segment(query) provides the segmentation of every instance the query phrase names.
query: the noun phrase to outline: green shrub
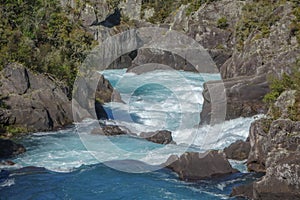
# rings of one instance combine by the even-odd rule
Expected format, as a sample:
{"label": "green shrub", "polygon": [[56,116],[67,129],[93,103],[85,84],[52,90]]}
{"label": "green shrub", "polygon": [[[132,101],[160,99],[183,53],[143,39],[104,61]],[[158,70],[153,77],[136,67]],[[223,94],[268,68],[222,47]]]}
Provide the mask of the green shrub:
{"label": "green shrub", "polygon": [[291,73],[291,75],[284,73],[281,78],[269,77],[270,92],[264,96],[264,102],[268,103],[270,107],[271,114],[275,119],[281,116],[281,115],[274,105],[274,103],[280,95],[283,92],[287,90],[296,90],[296,97],[295,102],[293,106],[289,107],[288,114],[289,112],[289,117],[291,120],[300,121],[300,69],[300,60],[298,60],[295,64],[293,68],[293,73]]}
{"label": "green shrub", "polygon": [[252,32],[256,31],[259,36],[255,38],[269,37],[270,31],[270,27],[276,23],[280,18],[277,14],[273,11],[285,2],[283,1],[276,1],[275,3],[271,3],[266,0],[262,0],[260,1],[255,1],[246,3],[242,10],[243,12],[242,17],[237,24],[235,29],[236,31],[237,45],[237,49],[240,50],[243,48],[244,42],[249,36]]}
{"label": "green shrub", "polygon": [[286,90],[291,89],[295,89],[294,81],[293,81],[292,77],[284,73],[280,79],[273,77],[269,77],[270,88],[270,92],[264,96],[264,102],[271,104],[275,102],[276,100],[280,95],[280,94]]}
{"label": "green shrub", "polygon": [[225,17],[220,17],[222,18],[218,19],[217,23],[217,27],[223,29],[227,28],[229,24],[228,25],[227,18]]}
{"label": "green shrub", "polygon": [[154,14],[150,19],[148,19],[149,22],[157,24],[158,23],[164,23],[166,18],[170,16],[172,12],[176,11],[181,5],[185,5],[189,4],[189,5],[186,11],[186,15],[188,16],[192,13],[198,10],[202,4],[207,3],[211,3],[209,2],[219,1],[217,0],[174,0],[160,0],[142,0],[142,8],[141,17],[145,16],[144,15],[144,11],[145,9],[154,8],[155,13]]}
{"label": "green shrub", "polygon": [[42,73],[49,73],[53,75],[57,78],[65,82],[71,89],[75,78],[78,66],[84,60],[87,53],[95,43],[92,36],[82,28],[80,21],[75,18],[71,21],[68,17],[74,10],[68,7],[68,11],[62,9],[59,0],[46,1],[42,0],[30,1],[32,0],[2,0],[0,7],[0,69],[12,62],[18,62],[35,71]]}

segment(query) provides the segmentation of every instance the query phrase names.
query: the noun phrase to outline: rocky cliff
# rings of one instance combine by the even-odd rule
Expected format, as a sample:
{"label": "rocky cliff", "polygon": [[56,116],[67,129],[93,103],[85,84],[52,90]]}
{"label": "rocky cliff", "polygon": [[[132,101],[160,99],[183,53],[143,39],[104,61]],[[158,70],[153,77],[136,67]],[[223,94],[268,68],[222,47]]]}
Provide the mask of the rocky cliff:
{"label": "rocky cliff", "polygon": [[[287,91],[282,93],[274,105],[269,111],[267,116],[254,122],[251,124],[249,137],[251,146],[249,156],[247,161],[248,171],[261,172],[266,174],[259,180],[250,184],[253,185],[241,194],[254,199],[299,199],[300,197],[299,189],[300,183],[300,162],[299,158],[300,154],[300,121],[294,121],[292,109],[296,107],[296,91]],[[234,192],[238,191],[242,191],[244,186],[236,188]]]}
{"label": "rocky cliff", "polygon": [[1,106],[0,110],[1,114],[0,123],[6,132],[15,133],[15,132],[44,131],[53,130],[64,127],[72,122],[71,106],[67,94],[66,87],[61,83],[60,83],[50,76],[38,74],[36,74],[29,70],[18,64],[12,64],[4,68],[0,73]]}
{"label": "rocky cliff", "polygon": [[[62,128],[73,123],[73,114],[71,108],[71,102],[68,98],[68,91],[66,86],[62,83],[48,74],[41,74],[35,73],[16,62],[5,67],[0,73],[0,89],[1,93],[0,100],[0,120],[1,132],[8,137],[21,133],[55,130]],[[108,118],[102,106],[102,104],[109,102],[113,99],[117,101],[121,101],[120,95],[116,92],[107,80],[101,75],[99,78],[95,94],[92,98],[95,103],[95,109],[96,117],[101,118]],[[80,95],[84,96],[84,92]]]}
{"label": "rocky cliff", "polygon": [[[243,116],[245,117],[260,113],[266,113],[267,107],[263,101],[264,95],[268,93],[269,89],[268,77],[275,76],[280,77],[283,72],[290,73],[293,65],[300,55],[299,44],[295,35],[291,34],[291,29],[296,17],[294,14],[295,5],[291,2],[276,2],[272,5],[268,3],[245,1],[242,7],[242,11],[237,16],[239,19],[231,30],[231,41],[233,44],[230,58],[223,64],[221,65],[220,70],[226,91],[227,110],[226,119],[231,119]],[[204,92],[203,96],[207,97],[204,102],[204,108],[201,114],[201,123],[209,123],[212,113],[209,95]],[[216,84],[216,82],[206,84]]]}
{"label": "rocky cliff", "polygon": [[[297,2],[291,1],[276,1],[271,4],[264,1],[235,1],[231,0],[213,1],[205,1],[206,3],[195,4],[191,1],[183,2],[169,2],[158,4],[136,0],[128,0],[124,1],[118,1],[113,5],[111,1],[104,1],[100,2],[90,1],[78,5],[72,1],[63,1],[65,5],[77,6],[80,12],[79,18],[86,22],[85,26],[100,43],[107,38],[132,28],[151,27],[162,27],[182,33],[197,41],[209,54],[222,75],[222,81],[207,83],[207,86],[214,84],[225,88],[227,114],[224,119],[231,119],[243,116],[247,117],[260,113],[266,113],[267,107],[262,100],[264,96],[269,90],[268,76],[280,76],[284,72],[290,73],[293,64],[300,55],[298,29],[298,16],[296,12]],[[108,68],[129,68],[130,72],[134,67],[151,63],[157,63],[170,66],[171,68],[192,71],[197,71],[187,62],[186,58],[171,51],[166,51],[162,49],[154,49],[148,47],[124,54],[112,63]],[[201,115],[201,123],[210,123],[215,111],[211,109],[212,100],[208,90],[204,90],[204,108]],[[120,26],[106,27],[97,22],[105,21],[108,16],[114,13],[114,7],[121,8]],[[223,106],[223,102],[215,107]],[[132,5],[137,5],[133,10]],[[154,67],[155,70],[162,67]]]}

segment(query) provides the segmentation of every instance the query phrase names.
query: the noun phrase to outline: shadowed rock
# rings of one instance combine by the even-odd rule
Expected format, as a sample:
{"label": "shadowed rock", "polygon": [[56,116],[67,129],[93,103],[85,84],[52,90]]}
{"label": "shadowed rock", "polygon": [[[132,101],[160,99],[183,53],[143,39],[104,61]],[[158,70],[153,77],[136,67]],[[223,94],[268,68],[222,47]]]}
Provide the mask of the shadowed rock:
{"label": "shadowed rock", "polygon": [[15,156],[25,152],[26,150],[24,146],[20,144],[18,144],[10,140],[8,140],[0,139],[0,158],[7,158]]}
{"label": "shadowed rock", "polygon": [[98,22],[98,18],[90,25],[93,26],[101,25],[108,28],[111,28],[115,26],[120,25],[121,20],[121,16],[120,9],[115,9],[113,14],[108,15],[104,21]]}

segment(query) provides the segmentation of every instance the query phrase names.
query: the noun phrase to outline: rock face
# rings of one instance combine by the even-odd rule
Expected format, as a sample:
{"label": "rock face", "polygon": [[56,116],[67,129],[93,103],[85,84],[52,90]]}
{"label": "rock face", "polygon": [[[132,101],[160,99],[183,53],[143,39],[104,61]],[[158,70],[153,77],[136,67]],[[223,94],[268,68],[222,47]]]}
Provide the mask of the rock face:
{"label": "rock face", "polygon": [[0,139],[0,159],[3,159],[15,156],[25,152],[26,150],[23,145],[19,144],[16,143],[10,140],[8,140]]}
{"label": "rock face", "polygon": [[245,141],[241,140],[239,140],[237,141],[229,146],[230,147],[227,147],[223,150],[225,154],[227,159],[239,160],[243,160],[247,159],[250,151],[250,142],[249,140]]}
{"label": "rock face", "polygon": [[99,119],[107,119],[108,115],[102,105],[109,102],[122,102],[120,94],[113,88],[109,81],[105,79],[103,75],[95,72],[95,76],[89,77],[88,76],[84,77],[77,77],[76,81],[74,85],[74,92],[72,98],[72,108],[74,116],[74,120],[78,122],[86,118]]}
{"label": "rock face", "polygon": [[97,128],[91,131],[93,132],[90,133],[95,134],[96,134],[108,136],[114,136],[127,134],[126,132],[119,127],[114,125],[106,125],[100,128]]}
{"label": "rock face", "polygon": [[251,199],[253,199],[253,183],[250,183],[250,184],[238,186],[233,188],[231,193],[230,196],[235,197],[245,197]]}
{"label": "rock face", "polygon": [[279,199],[283,198],[292,199],[296,199],[300,198],[299,185],[300,187],[300,121],[295,122],[288,119],[280,119],[273,121],[265,122],[266,119],[262,119],[251,125],[250,137],[251,149],[247,164],[250,171],[265,171],[266,175],[259,181],[254,183],[253,187],[254,189],[254,199]]}
{"label": "rock face", "polygon": [[161,130],[163,131],[150,132],[144,133],[146,132],[141,133],[140,136],[140,137],[144,138],[149,141],[160,144],[167,144],[174,143],[173,139],[172,138],[172,134],[171,132],[166,130]]}
{"label": "rock face", "polygon": [[[216,121],[216,117],[221,111],[225,107],[226,111],[226,115],[222,118],[227,120],[239,117],[249,117],[259,113],[267,113],[267,107],[263,101],[262,101],[265,94],[269,91],[269,87],[266,78],[263,74],[262,76],[246,77],[241,77],[229,79],[226,79],[222,81],[210,81],[205,83],[203,92],[204,102],[202,111],[200,115],[201,117],[201,124],[210,123]],[[215,87],[219,87],[219,90],[214,89],[213,91],[219,92],[210,94],[210,89]],[[223,119],[218,119],[217,123]],[[214,105],[215,110],[211,109]],[[225,90],[224,92],[223,87]]]}
{"label": "rock face", "polygon": [[299,192],[300,183],[300,121],[292,121],[289,117],[289,108],[291,108],[295,102],[295,91],[287,91],[282,93],[275,104],[269,111],[267,117],[258,120],[252,123],[250,129],[250,143],[251,147],[247,163],[249,171],[260,172],[264,172],[265,176],[252,184],[252,189],[253,199],[300,199],[300,190]]}
{"label": "rock face", "polygon": [[174,155],[169,158],[166,163],[167,168],[169,168],[177,173],[182,180],[187,180],[192,181],[204,179],[225,175],[238,172],[238,170],[232,168],[230,164],[223,153],[214,150],[204,153],[188,152],[184,154],[179,157]]}
{"label": "rock face", "polygon": [[71,104],[67,96],[67,91],[63,84],[59,83],[49,76],[39,74],[35,74],[18,64],[12,64],[4,68],[0,73],[0,81],[1,99],[2,105],[0,109],[0,124],[5,127],[17,128],[23,131],[44,131],[53,130],[64,127],[72,122]]}
{"label": "rock face", "polygon": [[[247,163],[249,171],[253,171],[260,172],[260,171],[265,172],[268,155],[272,150],[279,148],[275,145],[284,145],[293,146],[294,148],[298,145],[297,141],[297,132],[299,132],[299,122],[295,122],[289,119],[289,115],[288,111],[290,107],[292,107],[295,102],[295,91],[285,91],[279,96],[277,100],[272,107],[268,110],[268,117],[257,120],[251,124],[249,136],[250,140],[251,148]],[[282,135],[282,138],[277,138]],[[291,138],[291,142],[293,143],[289,143]],[[273,112],[276,110],[276,113]],[[296,135],[292,135],[295,133]],[[294,136],[296,137],[293,139]],[[295,139],[295,142],[293,141]]]}
{"label": "rock face", "polygon": [[300,52],[298,46],[297,42],[294,42],[295,36],[291,36],[291,31],[289,27],[294,19],[292,3],[284,3],[271,10],[270,16],[276,15],[280,18],[270,28],[269,33],[266,37],[262,37],[260,31],[253,31],[243,43],[241,48],[233,53],[232,57],[221,67],[221,74],[224,79],[241,76],[248,76],[271,72],[276,74],[280,74],[284,71],[289,72],[290,67],[295,61]]}
{"label": "rock face", "polygon": [[115,90],[114,89],[110,83],[107,79],[105,79],[103,75],[100,75],[99,81],[98,84],[95,95],[96,101],[100,102],[101,104],[110,102],[114,101],[115,102],[122,102],[120,94]]}
{"label": "rock face", "polygon": [[[156,49],[139,49],[137,53],[137,57],[132,61],[132,66],[128,68],[127,72],[132,72],[136,66],[144,65],[148,63],[158,63],[161,65],[165,65],[171,68],[167,68],[169,69],[174,69],[179,70],[192,71],[197,72],[197,71],[191,64],[186,62],[184,58],[182,58],[179,56],[170,52],[165,51]],[[162,69],[164,68],[157,68],[152,66],[153,70]]]}
{"label": "rock face", "polygon": [[[225,45],[226,49],[230,49],[226,52],[231,52],[231,56],[223,63],[219,65],[221,74],[226,91],[227,110],[226,119],[231,119],[243,116],[250,116],[261,113],[266,113],[266,106],[261,99],[268,91],[268,85],[267,78],[269,75],[278,76],[284,72],[290,73],[293,64],[300,55],[300,50],[294,36],[291,35],[290,26],[294,18],[291,3],[284,3],[271,10],[270,16],[278,16],[278,20],[270,27],[269,34],[262,38],[261,31],[252,30],[240,45],[239,43],[238,33],[230,34],[228,41],[220,44]],[[204,101],[204,108],[201,114],[201,123],[209,123],[211,114],[211,103],[208,101]],[[242,22],[245,11],[239,10],[236,5],[232,7],[235,14],[235,19],[238,20],[234,29],[239,30],[240,23]],[[220,4],[229,4],[234,5],[233,1],[220,1]],[[243,3],[239,2],[241,8],[246,4],[254,3],[246,1]],[[230,25],[230,14],[224,13]],[[206,41],[212,44],[211,39],[214,37],[208,37]],[[202,11],[203,15],[210,9],[207,8]],[[203,95],[209,96],[205,90]],[[193,30],[199,34],[197,29]],[[214,30],[215,35],[219,35]]]}

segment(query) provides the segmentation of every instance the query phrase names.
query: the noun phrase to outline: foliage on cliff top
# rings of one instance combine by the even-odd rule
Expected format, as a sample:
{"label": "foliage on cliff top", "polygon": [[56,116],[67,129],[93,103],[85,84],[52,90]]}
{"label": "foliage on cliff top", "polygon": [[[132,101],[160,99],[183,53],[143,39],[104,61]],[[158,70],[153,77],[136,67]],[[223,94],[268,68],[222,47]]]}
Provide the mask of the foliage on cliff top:
{"label": "foliage on cliff top", "polygon": [[300,1],[296,0],[284,0],[274,1],[271,3],[267,0],[256,0],[251,2],[251,1],[247,2],[243,8],[243,15],[236,27],[237,49],[240,50],[244,47],[244,43],[251,33],[255,32],[255,38],[264,38],[269,36],[271,28],[276,22],[280,20],[280,17],[277,12],[280,7],[288,2],[290,2],[294,9],[292,14],[296,16],[292,23],[290,27],[291,32],[291,36],[296,36],[296,37],[300,45]]}
{"label": "foliage on cliff top", "polygon": [[193,12],[197,11],[200,7],[202,5],[205,3],[211,3],[209,2],[219,1],[217,0],[163,0],[165,1],[157,0],[142,0],[142,16],[143,14],[145,9],[148,9],[153,8],[155,12],[153,16],[152,17],[148,19],[148,21],[155,24],[160,23],[164,23],[166,18],[170,16],[170,14],[178,9],[181,5],[185,5],[189,4],[189,5],[186,11],[186,14],[189,15]]}
{"label": "foliage on cliff top", "polygon": [[265,0],[259,1],[247,2],[243,8],[242,7],[243,14],[242,18],[241,18],[236,27],[237,48],[240,50],[244,47],[244,42],[254,30],[255,31],[257,32],[257,37],[268,37],[270,33],[270,30],[271,26],[275,24],[280,18],[274,11],[281,5],[282,5],[284,1],[277,1],[274,3],[270,3],[270,1]]}
{"label": "foliage on cliff top", "polygon": [[84,59],[88,50],[90,50],[94,42],[92,36],[81,27],[80,21],[68,18],[68,14],[73,11],[71,7],[66,10],[62,9],[59,0],[46,1],[42,0],[1,0],[0,9],[0,69],[9,63],[14,62],[18,62],[35,71],[42,73],[49,73],[53,75],[57,78],[67,83],[71,88],[77,72],[77,68]]}

